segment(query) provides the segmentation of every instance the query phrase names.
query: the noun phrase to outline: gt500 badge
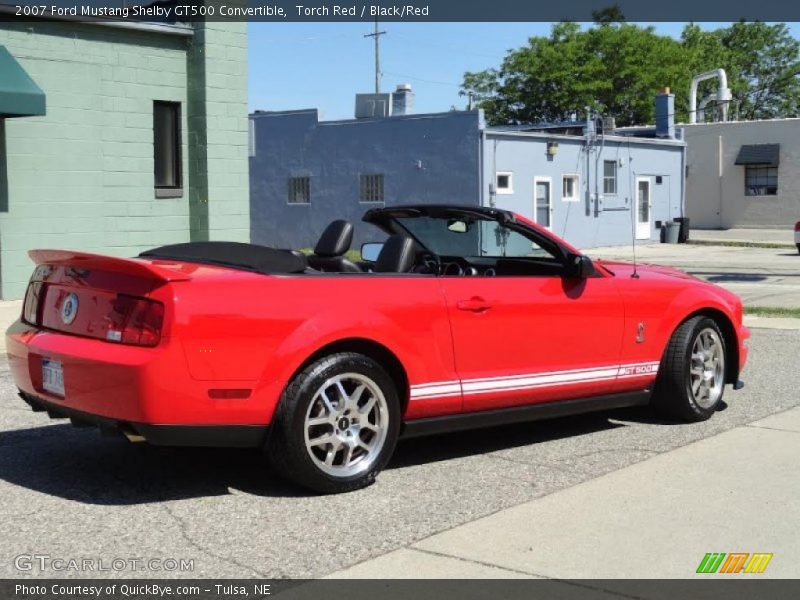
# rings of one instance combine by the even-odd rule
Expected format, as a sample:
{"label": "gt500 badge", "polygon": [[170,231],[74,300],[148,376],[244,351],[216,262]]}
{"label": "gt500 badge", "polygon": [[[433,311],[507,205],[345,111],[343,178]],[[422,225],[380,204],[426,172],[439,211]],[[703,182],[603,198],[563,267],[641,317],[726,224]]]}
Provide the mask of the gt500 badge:
{"label": "gt500 badge", "polygon": [[74,320],[77,314],[79,303],[77,295],[75,293],[71,293],[66,296],[61,307],[61,318],[63,323],[67,325],[71,324]]}

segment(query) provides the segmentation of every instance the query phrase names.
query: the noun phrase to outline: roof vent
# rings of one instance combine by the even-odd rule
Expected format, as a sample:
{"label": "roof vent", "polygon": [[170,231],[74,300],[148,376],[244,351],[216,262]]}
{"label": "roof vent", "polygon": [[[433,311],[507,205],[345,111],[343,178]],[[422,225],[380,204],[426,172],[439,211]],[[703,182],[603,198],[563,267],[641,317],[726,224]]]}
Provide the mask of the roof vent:
{"label": "roof vent", "polygon": [[388,117],[392,115],[392,94],[388,93],[381,93],[379,94],[372,93],[368,94],[356,94],[355,116],[357,119],[368,118],[377,118]]}
{"label": "roof vent", "polygon": [[616,121],[614,117],[610,117],[606,116],[608,117],[603,117],[602,122],[602,130],[604,134],[608,134],[612,132],[616,129]]}

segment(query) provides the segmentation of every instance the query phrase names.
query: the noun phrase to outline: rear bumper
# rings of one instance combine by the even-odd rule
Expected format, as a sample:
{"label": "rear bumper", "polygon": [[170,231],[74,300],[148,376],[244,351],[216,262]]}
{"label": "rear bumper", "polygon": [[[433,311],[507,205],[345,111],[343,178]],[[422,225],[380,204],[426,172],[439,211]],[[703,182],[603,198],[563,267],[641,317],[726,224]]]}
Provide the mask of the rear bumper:
{"label": "rear bumper", "polygon": [[[166,338],[155,348],[130,346],[39,329],[18,321],[8,329],[6,340],[9,367],[17,388],[29,398],[35,398],[61,413],[76,412],[100,420],[105,419],[117,423],[136,424],[140,430],[152,426],[168,432],[165,428],[195,426],[202,428],[213,426],[257,426],[264,430],[269,423],[277,386],[276,382],[229,380],[198,380],[191,376],[182,344],[178,340]],[[44,389],[42,381],[42,359],[61,362],[63,368],[64,396],[53,394]],[[231,389],[248,392],[234,397],[226,396],[224,392]],[[148,436],[154,440],[160,435],[153,432]]]}
{"label": "rear bumper", "polygon": [[94,414],[87,413],[50,402],[42,398],[21,391],[20,396],[35,412],[46,412],[53,419],[63,418],[68,419],[77,427],[95,426],[105,433],[123,435],[132,441],[145,441],[154,445],[167,446],[232,447],[260,447],[266,439],[267,427],[255,425],[156,425],[119,420]]}

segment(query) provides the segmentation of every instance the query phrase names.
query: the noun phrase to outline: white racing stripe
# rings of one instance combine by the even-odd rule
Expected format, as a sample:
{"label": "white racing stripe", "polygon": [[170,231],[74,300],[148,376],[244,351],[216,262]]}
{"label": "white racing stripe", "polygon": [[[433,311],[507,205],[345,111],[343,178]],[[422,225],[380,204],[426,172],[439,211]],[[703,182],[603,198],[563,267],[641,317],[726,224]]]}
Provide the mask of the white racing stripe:
{"label": "white racing stripe", "polygon": [[488,378],[482,378],[458,381],[432,382],[410,386],[410,400],[419,400],[458,396],[462,394],[467,395],[517,391],[521,390],[614,380],[653,377],[657,374],[659,362],[645,362],[561,371]]}

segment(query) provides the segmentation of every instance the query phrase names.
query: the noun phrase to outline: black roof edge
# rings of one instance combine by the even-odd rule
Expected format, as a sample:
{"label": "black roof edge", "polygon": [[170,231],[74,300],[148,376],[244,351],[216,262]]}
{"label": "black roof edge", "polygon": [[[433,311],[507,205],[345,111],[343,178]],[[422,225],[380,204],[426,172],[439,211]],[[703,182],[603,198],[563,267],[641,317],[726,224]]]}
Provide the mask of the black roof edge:
{"label": "black roof edge", "polygon": [[362,218],[364,222],[375,224],[385,223],[390,218],[400,216],[429,216],[436,217],[451,216],[456,217],[460,215],[491,219],[504,224],[516,223],[516,218],[512,212],[506,210],[490,207],[446,204],[416,204],[414,205],[401,205],[379,208],[374,208],[367,211]]}

